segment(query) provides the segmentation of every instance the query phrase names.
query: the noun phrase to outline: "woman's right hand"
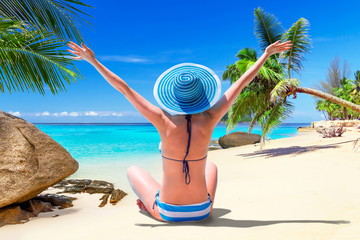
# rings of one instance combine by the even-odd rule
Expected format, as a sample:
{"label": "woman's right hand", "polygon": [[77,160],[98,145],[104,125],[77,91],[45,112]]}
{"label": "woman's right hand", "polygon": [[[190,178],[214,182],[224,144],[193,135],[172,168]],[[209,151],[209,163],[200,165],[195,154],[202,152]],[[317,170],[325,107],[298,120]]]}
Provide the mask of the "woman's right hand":
{"label": "woman's right hand", "polygon": [[72,57],[72,59],[81,60],[81,59],[85,60],[90,63],[94,62],[96,60],[94,52],[83,43],[82,42],[81,47],[75,43],[70,41],[68,44],[68,45],[72,50],[66,50],[68,51],[71,53],[72,53],[78,57]]}

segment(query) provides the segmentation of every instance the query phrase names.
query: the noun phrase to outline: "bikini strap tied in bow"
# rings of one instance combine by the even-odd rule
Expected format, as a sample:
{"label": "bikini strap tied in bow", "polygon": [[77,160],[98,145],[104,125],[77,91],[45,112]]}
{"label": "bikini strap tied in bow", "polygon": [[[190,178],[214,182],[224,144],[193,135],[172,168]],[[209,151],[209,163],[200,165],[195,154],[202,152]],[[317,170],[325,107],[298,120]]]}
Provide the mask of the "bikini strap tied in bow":
{"label": "bikini strap tied in bow", "polygon": [[185,183],[188,184],[189,184],[191,180],[189,172],[189,165],[187,160],[186,159],[188,155],[190,146],[191,138],[191,115],[186,115],[185,117],[187,121],[187,125],[188,141],[186,153],[184,158],[182,162],[183,164],[183,173],[185,173]]}

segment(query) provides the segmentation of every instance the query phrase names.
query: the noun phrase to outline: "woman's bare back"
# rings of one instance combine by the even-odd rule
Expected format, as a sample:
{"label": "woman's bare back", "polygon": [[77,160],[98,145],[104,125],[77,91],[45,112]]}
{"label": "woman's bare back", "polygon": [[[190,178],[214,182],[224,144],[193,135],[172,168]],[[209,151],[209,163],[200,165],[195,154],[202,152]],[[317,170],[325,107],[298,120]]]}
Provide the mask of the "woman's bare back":
{"label": "woman's bare back", "polygon": [[[169,203],[184,204],[199,203],[207,200],[208,195],[205,176],[206,157],[208,148],[215,125],[212,120],[210,115],[205,112],[191,115],[191,139],[189,151],[187,158],[189,166],[190,184],[185,184],[185,174],[183,171],[183,165],[181,161],[184,159],[186,153],[188,142],[187,121],[184,115],[175,115],[177,116],[166,115],[167,118],[163,130],[159,132],[162,142],[163,170],[163,177],[160,189],[160,200]],[[178,159],[179,161],[170,160],[165,158]],[[198,161],[192,161],[190,160],[203,159]]]}

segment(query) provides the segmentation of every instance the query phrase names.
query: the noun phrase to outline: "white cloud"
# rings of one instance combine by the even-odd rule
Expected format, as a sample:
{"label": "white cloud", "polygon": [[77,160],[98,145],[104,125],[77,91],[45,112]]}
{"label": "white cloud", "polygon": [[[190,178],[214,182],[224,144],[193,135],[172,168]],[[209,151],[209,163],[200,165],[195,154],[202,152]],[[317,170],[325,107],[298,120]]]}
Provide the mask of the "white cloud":
{"label": "white cloud", "polygon": [[156,63],[173,62],[187,62],[191,60],[193,51],[188,49],[173,49],[171,50],[170,50],[159,52],[149,56],[127,55],[129,56],[117,55],[107,55],[99,56],[99,58],[103,61],[125,62],[128,63],[143,63],[152,64]]}
{"label": "white cloud", "polygon": [[93,111],[87,111],[89,112],[85,112],[85,116],[98,116],[98,113]]}
{"label": "white cloud", "polygon": [[50,116],[51,114],[47,111],[40,113],[34,113],[36,114],[32,113],[27,113],[27,115],[34,115],[38,117],[39,116]]}
{"label": "white cloud", "polygon": [[108,55],[104,56],[100,56],[99,58],[104,61],[111,61],[120,62],[135,63],[139,63],[148,62],[149,60],[147,58],[139,56],[129,56],[111,55]]}
{"label": "white cloud", "polygon": [[9,111],[9,113],[16,116],[20,116],[20,115],[24,117],[26,116],[35,117],[54,117],[58,118],[59,117],[61,118],[66,117],[64,118],[70,117],[74,118],[79,117],[98,117],[96,118],[103,117],[109,118],[114,117],[137,117],[141,116],[141,114],[137,112],[133,111],[125,111],[121,112],[109,111],[88,111],[70,112],[66,111],[58,112],[51,113],[47,111],[41,112],[23,113],[11,111]]}
{"label": "white cloud", "polygon": [[123,116],[123,114],[119,112],[107,111],[87,111],[89,112],[85,112],[85,116],[96,116],[103,117],[116,116],[120,117],[118,116]]}
{"label": "white cloud", "polygon": [[113,116],[119,116],[119,117],[124,115],[120,113],[113,112],[112,115]]}
{"label": "white cloud", "polygon": [[19,111],[13,112],[14,111],[9,111],[8,113],[18,117],[22,115],[21,114]]}
{"label": "white cloud", "polygon": [[98,116],[102,116],[100,117],[106,116],[104,117],[109,116],[110,116],[111,113],[107,112],[98,112]]}

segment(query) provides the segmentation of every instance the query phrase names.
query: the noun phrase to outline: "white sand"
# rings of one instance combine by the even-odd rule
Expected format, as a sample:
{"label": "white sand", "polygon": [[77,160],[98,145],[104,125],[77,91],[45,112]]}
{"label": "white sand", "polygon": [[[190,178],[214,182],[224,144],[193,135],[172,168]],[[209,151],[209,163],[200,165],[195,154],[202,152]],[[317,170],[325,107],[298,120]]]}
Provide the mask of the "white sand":
{"label": "white sand", "polygon": [[[135,204],[136,196],[130,190],[128,185],[118,185],[124,181],[125,176],[119,177],[116,187],[128,191],[129,195],[115,206],[109,205],[103,208],[98,208],[100,195],[90,195],[86,194],[76,195],[79,199],[74,202],[74,207],[49,213],[43,213],[26,224],[18,225],[8,225],[0,228],[0,240],[43,239],[199,239],[245,239],[327,240],[353,240],[360,239],[360,149],[353,150],[353,140],[360,137],[360,132],[346,132],[342,138],[323,139],[315,132],[303,134],[292,138],[274,140],[266,144],[265,150],[260,151],[258,146],[246,146],[224,150],[213,151],[209,153],[209,160],[217,164],[219,171],[219,180],[213,216],[206,221],[194,223],[167,223],[159,222],[139,212]],[[159,163],[155,176],[159,180],[161,175]],[[59,217],[51,217],[58,213]]]}

